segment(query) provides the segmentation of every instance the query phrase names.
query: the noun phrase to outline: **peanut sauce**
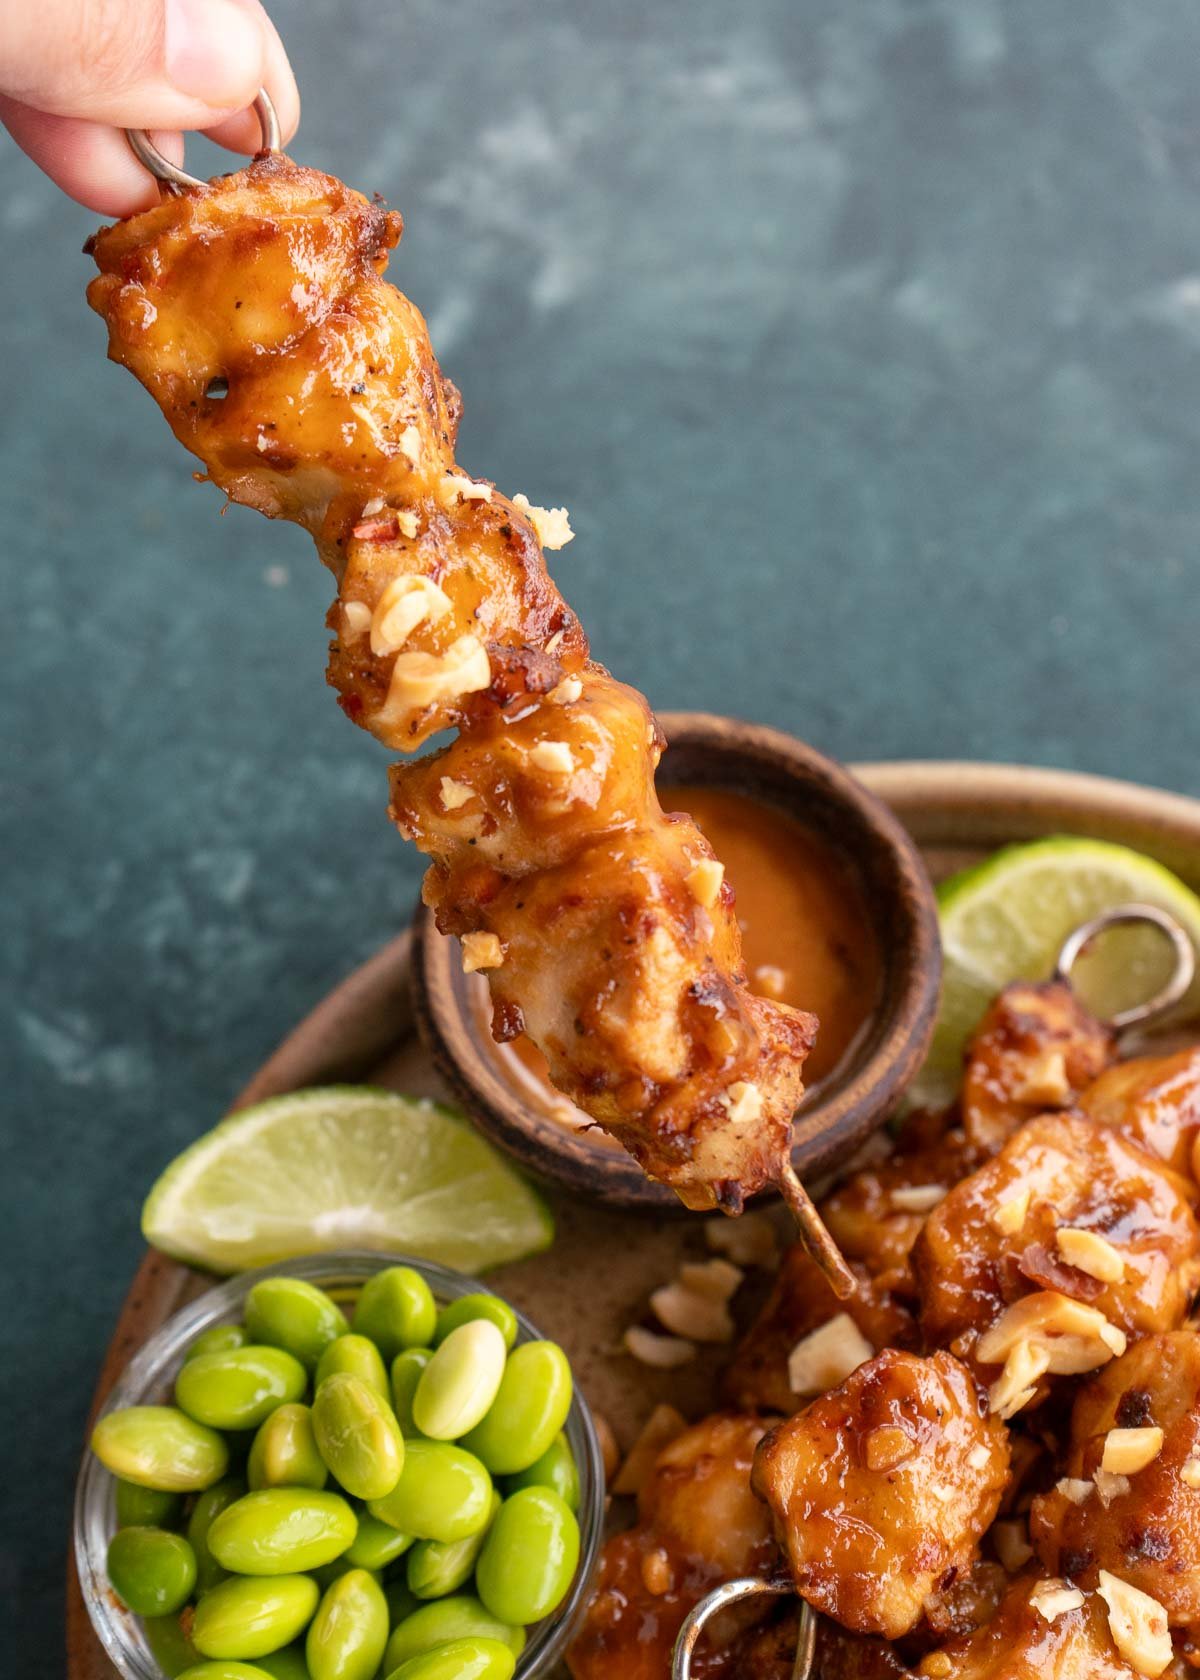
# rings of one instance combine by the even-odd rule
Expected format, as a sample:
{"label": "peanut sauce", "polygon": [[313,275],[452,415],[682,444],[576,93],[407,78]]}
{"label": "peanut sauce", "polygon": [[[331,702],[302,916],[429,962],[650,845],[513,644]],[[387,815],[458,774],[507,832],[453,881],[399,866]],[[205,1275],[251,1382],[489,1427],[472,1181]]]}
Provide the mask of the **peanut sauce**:
{"label": "peanut sauce", "polygon": [[[664,810],[688,812],[726,867],[726,880],[733,886],[750,991],[813,1012],[820,1020],[820,1031],[805,1068],[808,1091],[836,1071],[877,1009],[882,989],[882,957],[858,876],[814,830],[773,807],[741,793],[710,787],[667,787],[659,790]],[[620,1147],[550,1084],[545,1056],[523,1033],[503,1045],[491,1037],[491,999],[482,975],[471,977],[469,992],[481,1042],[489,1048],[507,1079],[572,1129],[585,1130],[598,1147]]]}

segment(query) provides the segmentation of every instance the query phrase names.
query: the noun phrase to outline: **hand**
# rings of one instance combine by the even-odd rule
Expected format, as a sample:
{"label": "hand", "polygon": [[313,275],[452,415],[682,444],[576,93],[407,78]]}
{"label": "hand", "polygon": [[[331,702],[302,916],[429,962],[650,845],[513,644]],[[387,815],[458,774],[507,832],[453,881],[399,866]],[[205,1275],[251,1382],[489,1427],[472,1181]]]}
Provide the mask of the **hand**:
{"label": "hand", "polygon": [[299,121],[299,95],[282,43],[258,0],[0,0],[0,118],[20,147],[67,193],[88,208],[119,217],[158,201],[157,185],[132,155],[121,128],[150,128],[161,151],[178,164],[183,156],[182,130],[201,130],[235,151],[252,152],[261,144],[258,117],[248,108],[262,86],[276,105],[283,141],[290,139]]}

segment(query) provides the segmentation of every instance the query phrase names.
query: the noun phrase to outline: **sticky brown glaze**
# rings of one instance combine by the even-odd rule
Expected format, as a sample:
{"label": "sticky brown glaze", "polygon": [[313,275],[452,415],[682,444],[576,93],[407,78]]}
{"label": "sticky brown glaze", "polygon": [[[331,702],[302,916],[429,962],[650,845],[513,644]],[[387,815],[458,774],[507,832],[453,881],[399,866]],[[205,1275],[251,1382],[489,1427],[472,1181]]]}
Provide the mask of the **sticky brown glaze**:
{"label": "sticky brown glaze", "polygon": [[1196,1178],[1195,1148],[1200,1134],[1200,1048],[1193,1047],[1168,1056],[1135,1058],[1108,1069],[1080,1096],[1079,1107],[1088,1117],[1128,1135],[1181,1174]]}
{"label": "sticky brown glaze", "polygon": [[518,1022],[547,1057],[553,1081],[691,1206],[732,1210],[780,1172],[816,1023],[811,1016],[747,992],[732,891],[713,877],[712,850],[688,817],[664,817],[652,783],[663,740],[644,700],[590,661],[586,635],[547,574],[539,534],[560,543],[561,523],[461,472],[453,457],[461,400],[436,363],[420,311],[381,277],[402,220],[327,176],[274,154],[97,234],[89,245],[100,270],[88,298],[109,325],[110,353],[148,387],[179,438],[229,498],[306,527],[337,584],[328,675],[348,716],[394,750],[413,751],[440,729],[461,731],[444,753],[392,772],[392,812],[401,830],[434,859],[424,890],[443,930],[478,940],[471,959],[488,970],[503,1032]]}
{"label": "sticky brown glaze", "polygon": [[927,1358],[888,1349],[764,1438],[755,1455],[753,1483],[770,1507],[798,1591],[816,1608],[852,1631],[895,1640],[915,1628],[931,1595],[971,1570],[979,1540],[994,1518],[1008,1478],[1008,1431],[990,1416],[970,1371],[944,1351]]}
{"label": "sticky brown glaze", "polygon": [[821,1272],[799,1243],[786,1250],[772,1289],[755,1322],[740,1343],[722,1379],[726,1401],[741,1409],[790,1414],[808,1402],[789,1388],[788,1357],[799,1341],[838,1314],[846,1311],[873,1348],[916,1346],[919,1334],[913,1316],[904,1303],[881,1286],[862,1265],[852,1265],[858,1284],[857,1293],[846,1302],[838,1301]]}
{"label": "sticky brown glaze", "polygon": [[988,1153],[995,1152],[1022,1123],[1044,1112],[1071,1108],[1079,1094],[1115,1059],[1114,1035],[1086,1010],[1067,983],[1053,981],[1042,984],[1017,982],[1003,989],[990,1005],[968,1046],[961,1099],[962,1124],[969,1142]]}
{"label": "sticky brown glaze", "polygon": [[1096,1593],[1085,1593],[1082,1606],[1062,1611],[1048,1621],[1032,1601],[1045,1587],[1045,1577],[1030,1573],[1015,1580],[994,1618],[976,1632],[953,1640],[923,1659],[914,1673],[926,1680],[1033,1680],[1137,1680],[1137,1672],[1118,1654],[1108,1626],[1106,1606]]}
{"label": "sticky brown glaze", "polygon": [[[1191,1271],[1200,1241],[1184,1181],[1135,1143],[1108,1128],[1079,1117],[1051,1115],[1031,1121],[1019,1130],[992,1161],[965,1179],[931,1212],[912,1252],[921,1295],[921,1322],[929,1343],[951,1347],[968,1357],[974,1339],[994,1322],[1005,1307],[1034,1291],[1054,1292],[1091,1305],[1122,1331],[1133,1334],[1176,1327],[1186,1312]],[[1120,1281],[1106,1282],[1063,1261],[1056,1236],[1061,1227],[1097,1232],[1118,1252],[1124,1268]],[[1005,1210],[1011,1211],[1016,1228],[1004,1230]]]}
{"label": "sticky brown glaze", "polygon": [[[582,1628],[567,1653],[567,1665],[576,1680],[665,1680],[677,1632],[690,1609],[719,1581],[747,1575],[768,1576],[778,1561],[767,1511],[750,1490],[753,1453],[767,1426],[757,1417],[725,1413],[712,1416],[683,1432],[662,1450],[640,1493],[638,1525],[608,1540]],[[701,1676],[726,1673],[730,1646],[746,1626],[771,1613],[772,1600],[754,1601],[724,1620],[704,1642],[692,1671]]]}
{"label": "sticky brown glaze", "polygon": [[[1149,1594],[1164,1607],[1173,1626],[1200,1622],[1200,1486],[1190,1487],[1184,1475],[1200,1482],[1200,1337],[1189,1330],[1143,1338],[1081,1388],[1074,1405],[1063,1476],[1089,1484],[1077,1504],[1060,1484],[1032,1501],[1030,1538],[1046,1570],[1095,1587],[1099,1570],[1105,1570]],[[1156,1427],[1163,1429],[1162,1450],[1146,1466],[1118,1481],[1091,1481],[1102,1464],[1105,1440],[1110,1429]]]}

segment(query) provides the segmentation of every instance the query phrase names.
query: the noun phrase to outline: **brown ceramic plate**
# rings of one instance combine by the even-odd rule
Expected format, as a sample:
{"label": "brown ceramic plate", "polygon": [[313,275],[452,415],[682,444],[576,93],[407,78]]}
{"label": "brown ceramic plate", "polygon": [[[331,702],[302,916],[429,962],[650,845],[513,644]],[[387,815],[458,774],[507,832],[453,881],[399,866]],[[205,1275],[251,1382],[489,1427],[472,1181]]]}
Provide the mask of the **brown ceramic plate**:
{"label": "brown ceramic plate", "polygon": [[[592,1404],[605,1412],[627,1445],[655,1402],[668,1398],[693,1417],[712,1407],[723,1353],[707,1355],[678,1373],[651,1372],[619,1353],[622,1329],[642,1313],[648,1291],[673,1273],[682,1259],[703,1253],[702,1218],[663,1221],[587,1205],[560,1193],[551,1193],[559,1234],[551,1251],[496,1272],[498,1286],[565,1345]],[[1129,844],[1159,860],[1200,891],[1200,801],[1093,776],[1054,771],[963,763],[911,762],[855,766],[859,779],[888,802],[916,840],[935,879],[1009,842],[1070,832]],[[238,1101],[244,1104],[308,1085],[344,1079],[368,1079],[417,1093],[438,1094],[437,1078],[413,1038],[408,998],[408,934],[389,944],[341,985],[279,1046]],[[204,1275],[150,1252],[134,1277],[97,1383],[97,1403],[132,1352],[178,1308],[208,1285]],[[111,1680],[112,1672],[95,1640],[71,1566],[68,1585],[68,1680]]]}

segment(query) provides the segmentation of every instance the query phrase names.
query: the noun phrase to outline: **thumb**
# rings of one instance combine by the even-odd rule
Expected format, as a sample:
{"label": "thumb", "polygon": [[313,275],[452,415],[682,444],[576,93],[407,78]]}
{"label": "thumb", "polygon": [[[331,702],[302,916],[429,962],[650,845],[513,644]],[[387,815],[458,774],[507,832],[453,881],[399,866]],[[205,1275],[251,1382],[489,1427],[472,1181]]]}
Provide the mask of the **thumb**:
{"label": "thumb", "polygon": [[254,0],[37,0],[32,4],[0,4],[0,94],[44,113],[121,126],[169,129],[211,128],[225,113],[249,105],[263,82],[271,27]]}

